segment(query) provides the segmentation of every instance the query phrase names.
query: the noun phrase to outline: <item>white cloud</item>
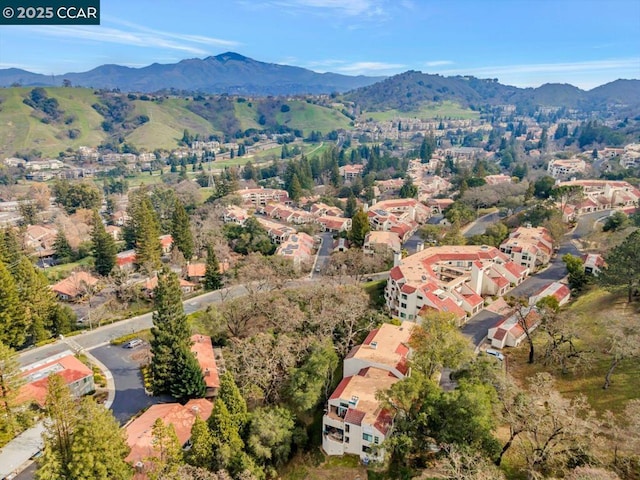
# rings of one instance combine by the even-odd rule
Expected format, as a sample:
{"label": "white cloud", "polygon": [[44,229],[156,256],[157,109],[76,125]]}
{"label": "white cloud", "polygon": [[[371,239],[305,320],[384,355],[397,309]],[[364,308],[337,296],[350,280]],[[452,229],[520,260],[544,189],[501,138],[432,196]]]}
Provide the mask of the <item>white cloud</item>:
{"label": "white cloud", "polygon": [[435,67],[449,65],[453,64],[455,62],[448,60],[439,60],[435,61],[429,61],[424,64],[428,67]]}
{"label": "white cloud", "polygon": [[129,28],[125,29],[104,26],[104,24],[97,28],[92,26],[49,26],[31,27],[32,31],[37,34],[73,40],[83,40],[89,42],[98,42],[120,44],[145,48],[162,48],[197,55],[206,55],[210,52],[204,46],[231,47],[239,45],[236,41],[227,40],[204,36],[160,31],[117,19],[106,17],[107,22],[121,25]]}
{"label": "white cloud", "polygon": [[286,8],[314,10],[318,13],[323,13],[323,11],[330,11],[337,12],[351,16],[366,16],[368,17],[384,15],[385,11],[380,0],[274,0],[271,4]]}
{"label": "white cloud", "polygon": [[441,69],[437,72],[446,75],[472,75],[484,78],[497,78],[503,83],[522,87],[535,86],[545,83],[553,82],[570,83],[582,88],[590,88],[618,78],[640,78],[640,57],[632,57],[624,58],[575,62],[507,65],[470,68]]}
{"label": "white cloud", "polygon": [[356,62],[355,63],[337,66],[333,71],[351,75],[382,75],[393,74],[407,67],[406,65],[402,64],[379,62],[368,62]]}

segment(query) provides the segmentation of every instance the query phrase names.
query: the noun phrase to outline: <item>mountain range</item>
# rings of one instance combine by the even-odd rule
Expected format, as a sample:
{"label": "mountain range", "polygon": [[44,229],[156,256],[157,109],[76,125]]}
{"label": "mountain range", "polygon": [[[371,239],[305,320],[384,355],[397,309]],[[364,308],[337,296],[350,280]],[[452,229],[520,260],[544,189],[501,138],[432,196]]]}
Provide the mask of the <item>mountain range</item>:
{"label": "mountain range", "polygon": [[349,92],[345,98],[358,104],[361,110],[376,111],[392,109],[408,111],[425,102],[453,101],[464,106],[508,104],[525,105],[546,105],[599,110],[614,105],[632,107],[640,105],[640,80],[618,80],[587,91],[568,84],[546,84],[536,88],[520,88],[501,84],[495,79],[480,79],[470,76],[445,77],[441,75],[410,71],[389,77],[350,76],[333,73],[319,73],[299,67],[261,62],[233,52],[228,52],[215,56],[182,60],[174,64],[153,64],[139,69],[112,64],[103,65],[86,72],[49,76],[18,69],[0,69],[0,86],[61,86],[64,80],[70,81],[72,85],[103,89],[118,89],[124,92],[138,92],[151,93],[161,91],[196,92],[218,94],[255,95],[259,96],[276,95],[316,94],[338,92]]}
{"label": "mountain range", "polygon": [[233,52],[228,52],[215,56],[182,60],[174,64],[154,64],[140,68],[134,68],[111,64],[99,66],[87,72],[50,76],[38,74],[15,68],[7,69],[0,69],[0,86],[9,86],[18,84],[24,86],[61,86],[64,80],[69,80],[73,85],[96,88],[117,89],[126,92],[139,92],[150,93],[165,90],[173,90],[219,94],[270,95],[315,94],[347,91],[371,84],[383,79],[384,77],[351,76],[332,73],[319,73],[299,67],[261,62]]}

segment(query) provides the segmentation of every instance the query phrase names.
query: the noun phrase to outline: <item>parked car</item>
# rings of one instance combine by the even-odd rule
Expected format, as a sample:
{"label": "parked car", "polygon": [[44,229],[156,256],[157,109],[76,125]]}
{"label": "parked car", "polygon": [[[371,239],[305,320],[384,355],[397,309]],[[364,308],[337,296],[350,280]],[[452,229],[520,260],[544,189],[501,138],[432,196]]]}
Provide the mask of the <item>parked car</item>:
{"label": "parked car", "polygon": [[502,353],[496,350],[491,349],[487,349],[486,352],[486,354],[494,357],[501,361],[503,361],[505,357],[504,356]]}
{"label": "parked car", "polygon": [[139,346],[143,344],[143,340],[138,338],[131,340],[124,345],[125,348],[127,348],[131,349]]}

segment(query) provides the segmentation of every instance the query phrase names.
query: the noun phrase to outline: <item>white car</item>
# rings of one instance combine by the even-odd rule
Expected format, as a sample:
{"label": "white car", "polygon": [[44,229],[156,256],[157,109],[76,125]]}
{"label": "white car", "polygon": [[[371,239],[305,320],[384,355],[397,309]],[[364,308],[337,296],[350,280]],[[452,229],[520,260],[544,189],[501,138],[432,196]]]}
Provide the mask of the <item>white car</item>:
{"label": "white car", "polygon": [[125,344],[125,348],[129,348],[130,349],[134,348],[143,344],[143,340],[142,340],[138,338],[136,339],[131,340]]}
{"label": "white car", "polygon": [[504,356],[502,353],[496,350],[491,349],[487,349],[486,352],[486,354],[497,358],[498,360],[503,361],[505,357]]}

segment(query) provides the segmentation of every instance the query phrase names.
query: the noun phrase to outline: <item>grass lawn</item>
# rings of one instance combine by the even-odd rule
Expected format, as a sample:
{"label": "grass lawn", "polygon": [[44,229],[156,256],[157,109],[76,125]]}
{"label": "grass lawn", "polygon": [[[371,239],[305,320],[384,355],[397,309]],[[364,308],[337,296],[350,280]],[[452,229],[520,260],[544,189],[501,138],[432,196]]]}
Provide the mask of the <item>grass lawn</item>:
{"label": "grass lawn", "polygon": [[458,104],[450,101],[446,101],[438,104],[421,104],[418,109],[411,111],[401,111],[393,109],[382,112],[366,112],[362,115],[366,118],[372,118],[378,121],[387,121],[399,118],[419,118],[425,120],[440,118],[465,119],[475,119],[479,117],[479,112],[474,111],[467,108],[462,107]]}
{"label": "grass lawn", "polygon": [[52,283],[58,282],[60,280],[67,277],[71,274],[73,270],[80,267],[84,267],[89,268],[93,266],[93,257],[89,256],[76,262],[68,263],[51,267],[46,268],[44,272],[49,281]]}
{"label": "grass lawn", "polygon": [[575,325],[580,338],[579,348],[592,353],[588,353],[592,366],[587,372],[562,374],[559,368],[554,366],[544,366],[541,362],[542,349],[546,340],[543,332],[534,333],[534,344],[537,349],[537,362],[532,365],[527,364],[528,345],[525,341],[518,348],[507,351],[509,372],[519,381],[523,381],[539,372],[545,371],[554,375],[558,391],[569,398],[584,393],[595,412],[601,414],[607,410],[620,413],[630,399],[640,398],[638,383],[640,376],[640,364],[635,360],[627,360],[622,362],[613,373],[611,386],[606,390],[602,388],[605,376],[610,364],[610,359],[604,350],[604,340],[606,333],[606,326],[612,316],[640,318],[640,303],[636,302],[630,305],[626,304],[626,294],[611,294],[597,287],[580,297],[568,307],[567,312],[575,316]]}

